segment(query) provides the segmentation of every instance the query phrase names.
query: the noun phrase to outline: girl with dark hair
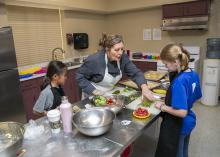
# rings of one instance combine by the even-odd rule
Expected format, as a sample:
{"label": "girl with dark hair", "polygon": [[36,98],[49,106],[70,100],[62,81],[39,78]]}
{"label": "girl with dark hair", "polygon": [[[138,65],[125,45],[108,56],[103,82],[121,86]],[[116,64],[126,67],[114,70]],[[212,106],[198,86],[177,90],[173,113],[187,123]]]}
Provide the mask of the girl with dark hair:
{"label": "girl with dark hair", "polygon": [[165,103],[157,102],[154,106],[162,111],[161,115],[163,119],[161,124],[160,131],[159,139],[156,152],[155,157],[165,157],[163,156],[172,157],[188,157],[188,148],[190,135],[192,131],[196,124],[196,117],[195,113],[191,110],[195,102],[202,97],[199,77],[196,72],[191,70],[188,66],[189,60],[190,60],[188,52],[180,45],[176,44],[169,44],[163,48],[160,55],[162,61],[168,69],[170,77],[170,86],[166,94]]}
{"label": "girl with dark hair", "polygon": [[34,106],[33,110],[34,114],[38,115],[39,116],[45,116],[47,112],[47,111],[57,108],[61,103],[61,97],[64,96],[64,92],[62,88],[61,89],[61,85],[64,85],[67,78],[67,68],[65,64],[60,61],[51,61],[48,66],[47,71],[46,78],[43,83],[41,87],[41,92],[39,97]]}

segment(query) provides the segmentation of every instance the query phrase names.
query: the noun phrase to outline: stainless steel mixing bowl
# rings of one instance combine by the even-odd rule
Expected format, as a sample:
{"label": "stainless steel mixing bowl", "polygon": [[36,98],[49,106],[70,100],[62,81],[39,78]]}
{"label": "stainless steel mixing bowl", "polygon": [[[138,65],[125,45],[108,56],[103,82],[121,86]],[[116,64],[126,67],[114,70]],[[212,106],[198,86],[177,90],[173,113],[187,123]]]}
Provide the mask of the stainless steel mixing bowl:
{"label": "stainless steel mixing bowl", "polygon": [[126,97],[122,95],[113,95],[109,96],[105,96],[106,99],[110,99],[109,98],[113,99],[113,104],[111,105],[106,104],[101,106],[96,104],[95,105],[95,101],[96,97],[94,96],[91,100],[92,104],[96,106],[103,107],[111,110],[116,114],[118,114],[125,106],[125,99]]}
{"label": "stainless steel mixing bowl", "polygon": [[115,102],[111,105],[108,105],[106,106],[116,114],[118,114],[125,106],[125,96],[121,95],[113,95],[111,96],[106,97],[108,98],[112,98],[114,101]]}
{"label": "stainless steel mixing bowl", "polygon": [[21,148],[23,139],[24,129],[24,125],[20,123],[14,122],[0,122],[0,156],[3,157],[15,157],[18,150]]}
{"label": "stainless steel mixing bowl", "polygon": [[109,109],[97,107],[92,107],[94,108],[84,109],[80,111],[74,115],[72,121],[77,130],[83,134],[90,136],[97,136],[101,135],[105,133],[112,127],[113,121],[115,118],[115,113]]}

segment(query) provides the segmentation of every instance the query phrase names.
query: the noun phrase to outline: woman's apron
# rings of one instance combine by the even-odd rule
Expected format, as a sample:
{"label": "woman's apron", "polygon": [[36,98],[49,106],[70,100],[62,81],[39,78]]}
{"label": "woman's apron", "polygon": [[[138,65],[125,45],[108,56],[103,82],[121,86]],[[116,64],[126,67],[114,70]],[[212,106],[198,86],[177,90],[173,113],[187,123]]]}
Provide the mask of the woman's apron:
{"label": "woman's apron", "polygon": [[[106,65],[105,69],[105,73],[102,81],[97,83],[93,82],[90,83],[96,88],[96,89],[101,91],[105,93],[106,92],[110,91],[114,88],[115,84],[117,84],[118,81],[122,78],[122,74],[121,70],[120,70],[120,74],[118,76],[114,77],[110,74],[109,73],[107,65],[108,61],[107,54],[105,54],[105,61]],[[85,93],[82,94],[82,99],[83,99],[87,97],[89,96]],[[118,68],[120,69],[120,64],[121,63],[117,62]]]}
{"label": "woman's apron", "polygon": [[[181,131],[183,118],[177,117],[172,115],[168,113],[161,113],[162,118],[163,118],[160,129],[160,133],[156,151],[155,157],[176,157],[178,148]],[[170,80],[171,84],[169,88],[168,89],[165,100],[165,104],[169,106],[171,106],[172,89],[171,91],[171,89],[173,80],[181,74],[179,74],[175,73],[174,76],[170,76]]]}

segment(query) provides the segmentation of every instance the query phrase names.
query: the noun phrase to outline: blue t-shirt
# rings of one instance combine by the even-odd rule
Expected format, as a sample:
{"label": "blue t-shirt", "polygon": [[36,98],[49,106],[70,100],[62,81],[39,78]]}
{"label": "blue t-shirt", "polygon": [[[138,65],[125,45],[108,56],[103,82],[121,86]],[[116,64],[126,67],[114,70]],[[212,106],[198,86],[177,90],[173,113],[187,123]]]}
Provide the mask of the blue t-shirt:
{"label": "blue t-shirt", "polygon": [[174,80],[171,87],[172,95],[171,106],[175,109],[180,109],[189,110],[185,118],[184,116],[183,123],[181,133],[182,134],[186,135],[190,133],[192,131],[196,124],[196,116],[194,112],[190,109],[193,107],[194,102],[201,98],[202,95],[200,85],[199,77],[197,73],[193,71],[189,71],[191,72],[183,72],[178,76]]}

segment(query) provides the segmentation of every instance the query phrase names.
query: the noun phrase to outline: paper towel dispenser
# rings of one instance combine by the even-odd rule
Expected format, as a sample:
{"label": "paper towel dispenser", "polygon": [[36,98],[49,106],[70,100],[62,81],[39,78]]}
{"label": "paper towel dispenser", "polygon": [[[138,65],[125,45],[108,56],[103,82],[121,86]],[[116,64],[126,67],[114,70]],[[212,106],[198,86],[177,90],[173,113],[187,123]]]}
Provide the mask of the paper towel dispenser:
{"label": "paper towel dispenser", "polygon": [[73,37],[74,49],[84,49],[88,48],[89,44],[88,39],[88,34],[86,33],[73,33]]}

